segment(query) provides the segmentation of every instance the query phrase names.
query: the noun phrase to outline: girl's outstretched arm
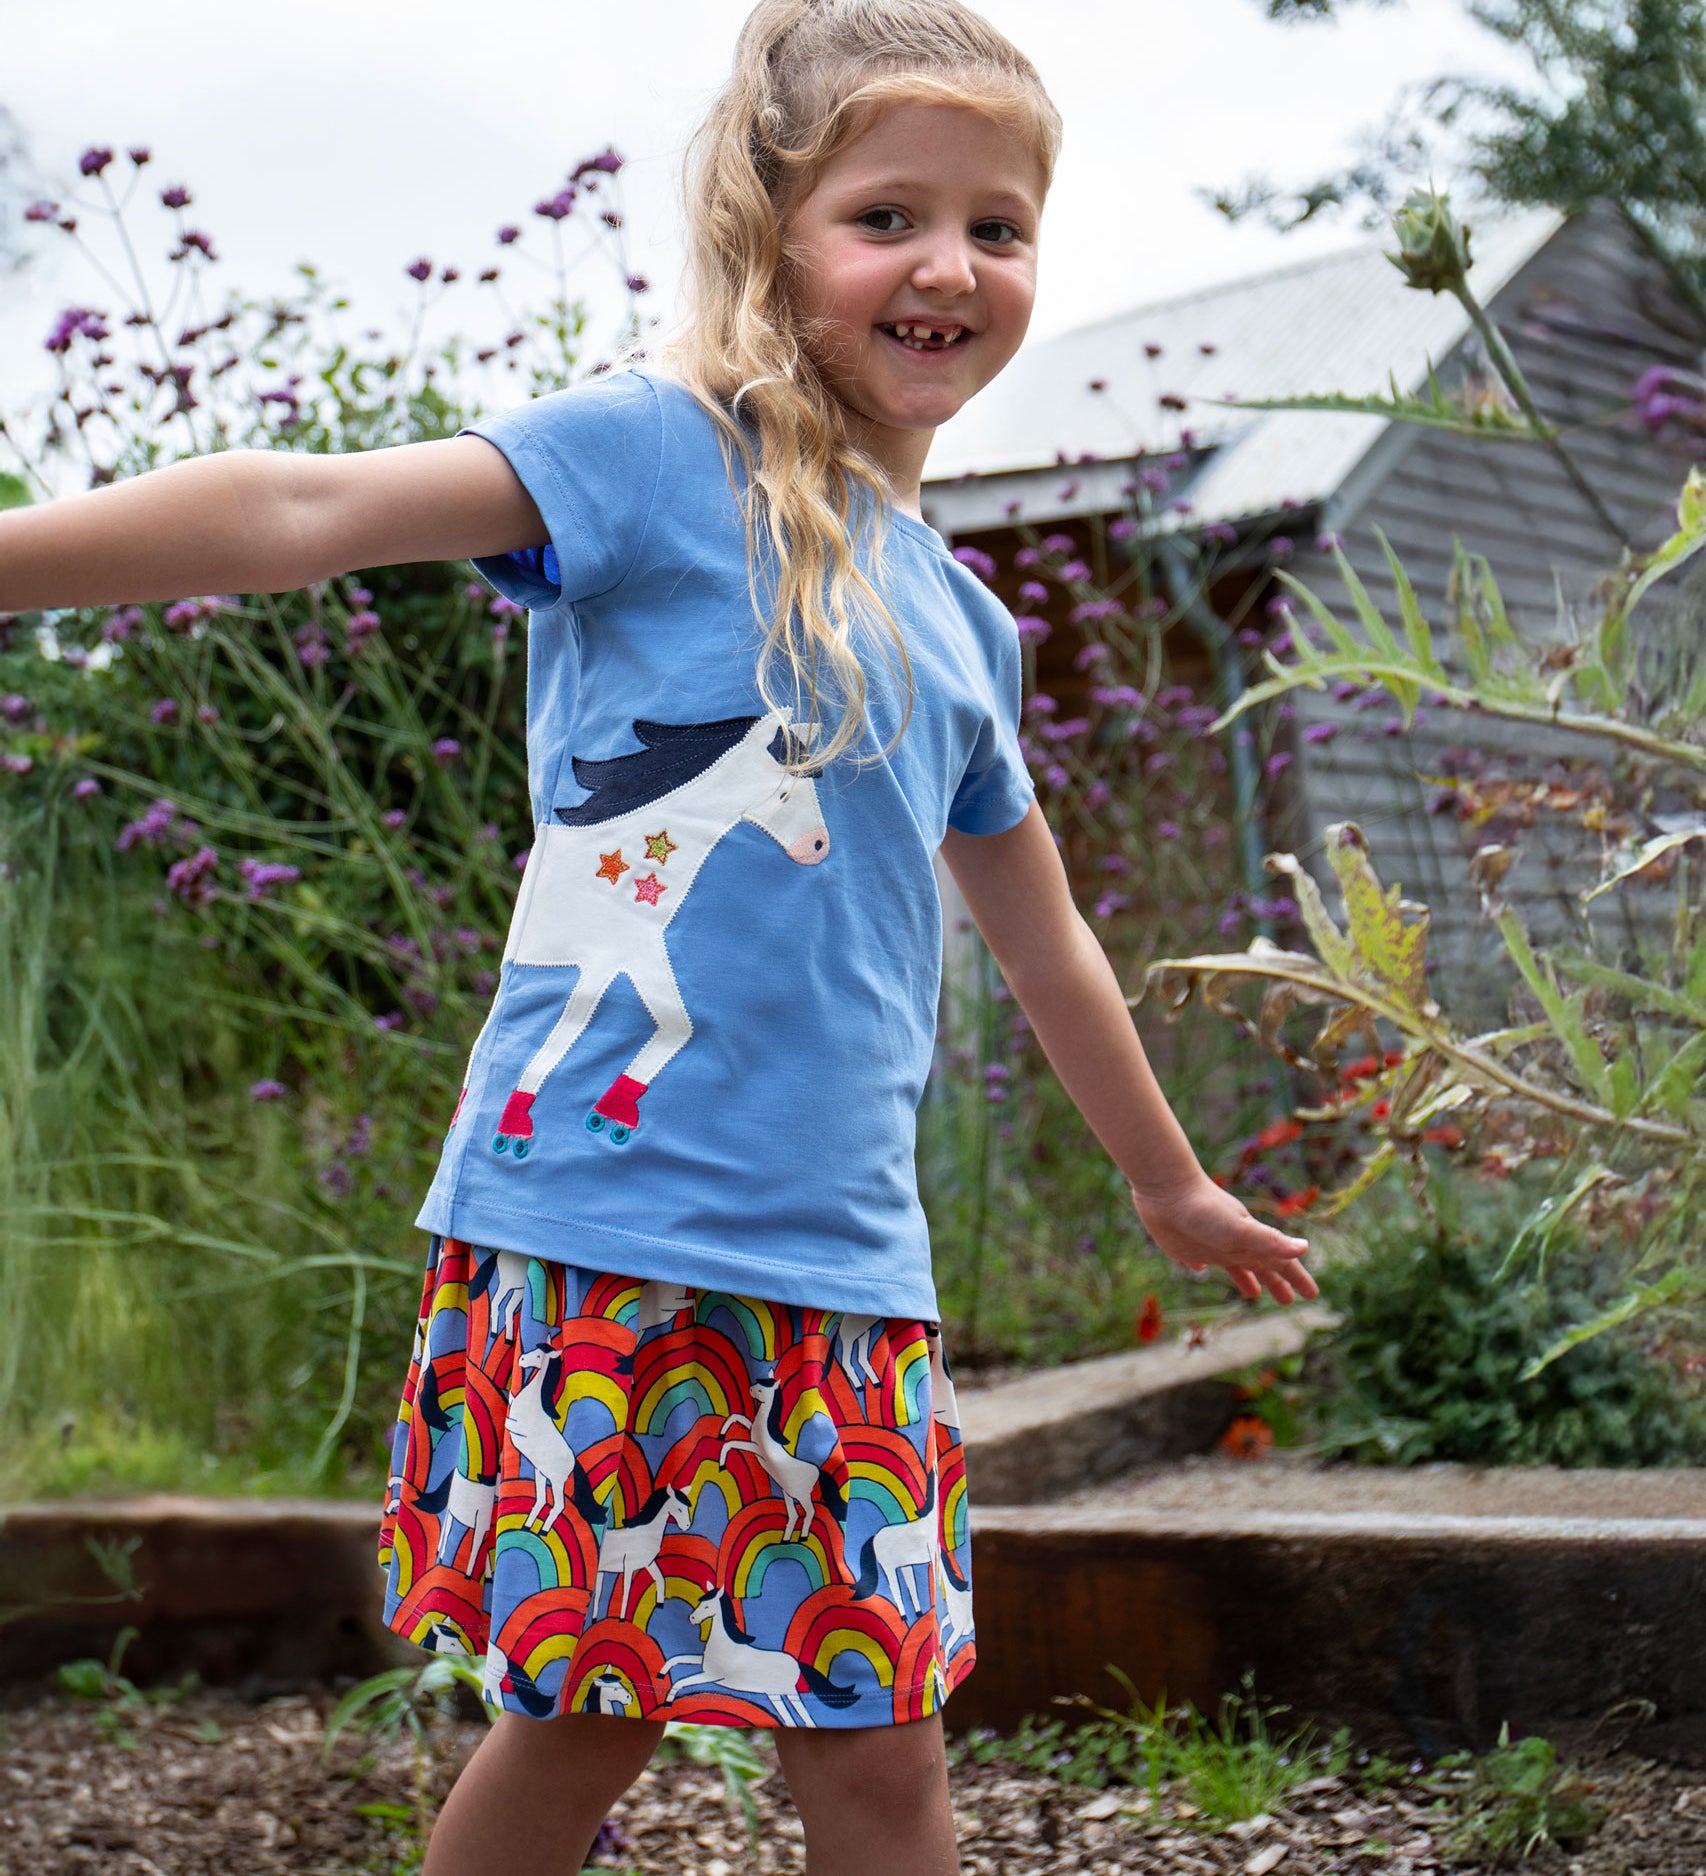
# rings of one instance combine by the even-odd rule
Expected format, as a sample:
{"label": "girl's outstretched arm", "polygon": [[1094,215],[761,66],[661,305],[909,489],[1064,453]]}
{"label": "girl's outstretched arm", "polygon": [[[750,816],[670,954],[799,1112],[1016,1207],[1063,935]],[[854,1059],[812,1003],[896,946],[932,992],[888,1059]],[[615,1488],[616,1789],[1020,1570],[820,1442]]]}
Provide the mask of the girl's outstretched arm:
{"label": "girl's outstretched arm", "polygon": [[969,909],[1064,1087],[1131,1185],[1136,1210],[1157,1246],[1174,1261],[1195,1269],[1211,1263],[1225,1267],[1241,1294],[1253,1300],[1265,1286],[1282,1303],[1318,1295],[1317,1286],[1299,1261],[1309,1245],[1255,1219],[1238,1199],[1210,1181],[1157,1083],[1115,974],[1095,936],[1073,903],[1063,864],[1041,809],[1034,802],[1025,818],[1002,835],[974,836],[950,830],[941,850]]}
{"label": "girl's outstretched arm", "polygon": [[240,450],[187,459],[96,490],[0,514],[0,612],[169,600],[209,593],[277,593],[359,568],[497,554],[542,544],[549,538],[535,504],[501,452],[478,436],[468,436],[339,455]]}

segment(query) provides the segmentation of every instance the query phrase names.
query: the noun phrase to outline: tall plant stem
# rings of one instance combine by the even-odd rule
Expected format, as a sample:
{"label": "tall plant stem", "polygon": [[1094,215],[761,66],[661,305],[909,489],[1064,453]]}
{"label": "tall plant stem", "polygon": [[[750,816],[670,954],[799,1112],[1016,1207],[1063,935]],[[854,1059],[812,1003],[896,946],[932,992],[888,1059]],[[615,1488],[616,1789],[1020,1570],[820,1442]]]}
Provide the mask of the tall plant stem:
{"label": "tall plant stem", "polygon": [[1609,535],[1627,552],[1634,553],[1634,544],[1569,452],[1555,425],[1543,416],[1532,391],[1504,335],[1474,295],[1465,278],[1461,278],[1450,288],[1469,316],[1487,348],[1489,356],[1522,411],[1574,487],[1580,493]]}

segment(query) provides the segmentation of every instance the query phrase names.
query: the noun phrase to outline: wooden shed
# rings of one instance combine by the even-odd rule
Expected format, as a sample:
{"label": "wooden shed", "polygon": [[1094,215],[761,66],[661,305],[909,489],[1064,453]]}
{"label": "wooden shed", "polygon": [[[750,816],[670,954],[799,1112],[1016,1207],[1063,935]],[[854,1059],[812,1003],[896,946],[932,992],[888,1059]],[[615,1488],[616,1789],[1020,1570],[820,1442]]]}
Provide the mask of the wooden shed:
{"label": "wooden shed", "polygon": [[[1518,630],[1542,658],[1620,545],[1548,451],[1529,442],[1493,442],[1363,415],[1242,411],[1222,401],[1424,387],[1431,361],[1448,389],[1489,376],[1481,341],[1455,299],[1410,290],[1374,240],[1342,253],[1133,311],[1033,346],[937,437],[924,493],[925,515],[956,544],[978,545],[1008,569],[1025,527],[1076,536],[1094,516],[1130,515],[1139,478],[1163,464],[1166,502],[1151,499],[1144,538],[1239,539],[1218,551],[1204,609],[1169,629],[1169,657],[1219,702],[1240,678],[1211,664],[1216,620],[1262,616],[1280,563],[1349,622],[1354,614],[1329,546],[1333,536],[1390,617],[1397,597],[1375,530],[1383,531],[1410,572],[1448,669],[1462,666],[1446,617],[1456,542],[1491,562]],[[1468,878],[1468,858],[1480,840],[1507,834],[1521,855],[1505,886],[1542,945],[1580,932],[1582,884],[1597,876],[1601,848],[1580,822],[1513,801],[1506,821],[1472,826],[1454,811],[1439,778],[1506,762],[1568,796],[1581,762],[1615,762],[1615,752],[1552,731],[1424,705],[1407,732],[1390,702],[1300,690],[1280,734],[1291,762],[1242,827],[1247,857],[1278,847],[1299,853],[1335,898],[1321,848],[1327,826],[1351,818],[1365,829],[1381,876],[1433,908],[1432,955],[1448,974],[1452,1012],[1470,1021],[1498,1020],[1509,970]],[[1653,437],[1631,409],[1632,386],[1653,365],[1698,370],[1706,343],[1706,318],[1641,233],[1615,206],[1598,204],[1575,216],[1533,210],[1474,223],[1472,284],[1507,336],[1546,416],[1567,429],[1569,445],[1631,541],[1651,547],[1673,529],[1676,493],[1695,451],[1670,436]],[[1037,682],[1070,689],[1082,638],[1058,604],[1037,658]],[[1598,902],[1592,914],[1655,930],[1666,908],[1642,888]],[[1222,631],[1221,646],[1251,683],[1266,675],[1254,651]],[[1689,655],[1698,627],[1673,604],[1669,622]]]}

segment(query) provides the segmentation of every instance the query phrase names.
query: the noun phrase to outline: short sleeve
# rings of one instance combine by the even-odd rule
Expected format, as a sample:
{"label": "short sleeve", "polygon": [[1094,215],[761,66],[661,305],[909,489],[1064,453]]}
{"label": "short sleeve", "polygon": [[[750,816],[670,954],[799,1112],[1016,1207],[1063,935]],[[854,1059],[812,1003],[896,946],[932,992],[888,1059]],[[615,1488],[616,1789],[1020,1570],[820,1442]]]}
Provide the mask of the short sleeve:
{"label": "short sleeve", "polygon": [[1018,732],[1022,698],[1022,671],[1017,638],[1008,624],[1003,634],[1001,652],[992,675],[993,709],[985,718],[948,813],[948,825],[956,831],[974,835],[993,835],[1011,830],[1027,813],[1036,791],[1019,744]]}
{"label": "short sleeve", "polygon": [[662,418],[656,391],[642,373],[629,371],[604,375],[468,425],[458,434],[479,436],[501,450],[539,509],[549,540],[519,552],[473,559],[474,568],[499,594],[538,612],[606,592],[619,585],[634,563],[650,517],[662,468]]}

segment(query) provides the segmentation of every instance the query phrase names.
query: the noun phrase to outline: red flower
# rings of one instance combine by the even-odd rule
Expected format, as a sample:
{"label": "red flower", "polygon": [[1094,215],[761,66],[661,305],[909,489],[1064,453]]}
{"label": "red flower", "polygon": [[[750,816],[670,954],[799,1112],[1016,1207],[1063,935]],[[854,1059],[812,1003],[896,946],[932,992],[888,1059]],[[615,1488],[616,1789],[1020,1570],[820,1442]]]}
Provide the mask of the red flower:
{"label": "red flower", "polygon": [[1454,1148],[1463,1145],[1464,1136],[1461,1128],[1454,1124],[1443,1124],[1423,1130],[1423,1140]]}
{"label": "red flower", "polygon": [[1261,1150],[1269,1150],[1289,1143],[1301,1137],[1304,1128],[1296,1120],[1288,1119],[1274,1123],[1254,1136],[1253,1141],[1254,1147]]}
{"label": "red flower", "polygon": [[1134,1323],[1134,1339],[1143,1343],[1153,1342],[1160,1335],[1164,1318],[1163,1312],[1157,1296],[1149,1293],[1144,1299],[1142,1307]]}
{"label": "red flower", "polygon": [[1232,1457],[1243,1459],[1259,1459],[1275,1444],[1272,1429],[1257,1415],[1239,1415],[1220,1438],[1219,1445]]}
{"label": "red flower", "polygon": [[1345,1081],[1350,1082],[1370,1076],[1379,1072],[1383,1065],[1379,1057],[1370,1055],[1358,1059],[1344,1066],[1341,1073]]}
{"label": "red flower", "polygon": [[1387,1098],[1383,1097],[1370,1108],[1370,1117],[1374,1119],[1383,1119],[1388,1116],[1390,1103]]}
{"label": "red flower", "polygon": [[1279,1216],[1284,1217],[1296,1215],[1308,1211],[1321,1194],[1318,1185],[1311,1185],[1298,1192],[1283,1196],[1278,1201],[1276,1209]]}

